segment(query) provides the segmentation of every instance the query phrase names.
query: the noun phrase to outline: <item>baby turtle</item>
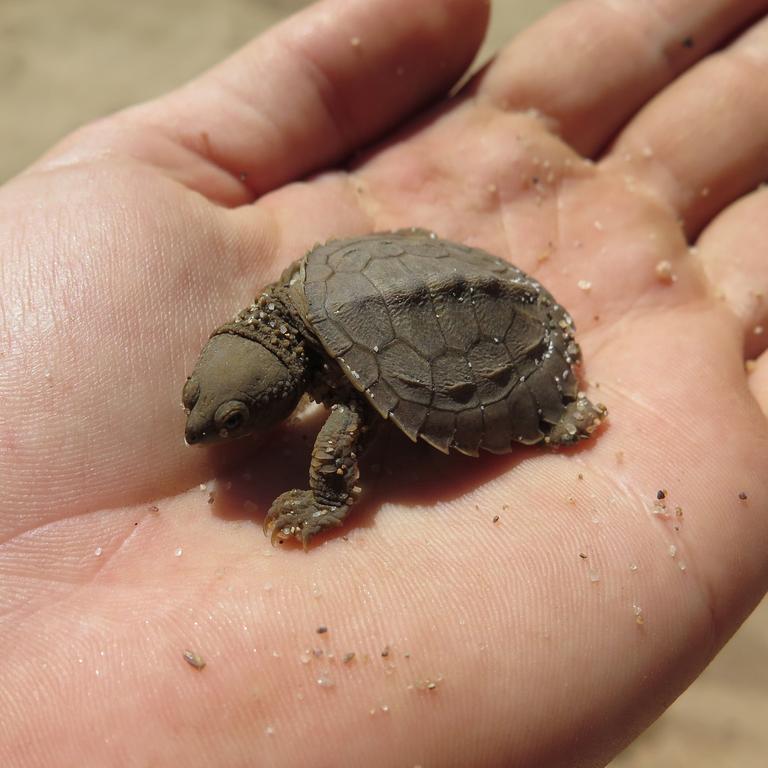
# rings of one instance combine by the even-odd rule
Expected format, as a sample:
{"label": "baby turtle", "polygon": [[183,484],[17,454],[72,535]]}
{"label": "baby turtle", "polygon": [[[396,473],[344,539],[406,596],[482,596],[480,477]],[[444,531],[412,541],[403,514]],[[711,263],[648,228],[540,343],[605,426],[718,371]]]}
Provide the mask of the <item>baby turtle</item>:
{"label": "baby turtle", "polygon": [[213,332],[183,390],[187,444],[213,442],[265,431],[290,415],[304,392],[331,410],[314,443],[307,490],[291,490],[277,497],[266,515],[265,531],[271,530],[273,543],[294,537],[305,545],[319,530],[341,524],[358,494],[358,459],[367,430],[375,420],[390,420],[414,442],[419,438],[446,454],[451,448],[475,457],[481,449],[494,453],[510,452],[516,443],[568,444],[590,436],[606,414],[605,407],[592,404],[579,390],[573,367],[581,359],[571,317],[539,283],[512,265],[481,250],[438,238],[420,228],[337,240],[316,247],[285,271],[280,280],[266,288],[252,305]]}

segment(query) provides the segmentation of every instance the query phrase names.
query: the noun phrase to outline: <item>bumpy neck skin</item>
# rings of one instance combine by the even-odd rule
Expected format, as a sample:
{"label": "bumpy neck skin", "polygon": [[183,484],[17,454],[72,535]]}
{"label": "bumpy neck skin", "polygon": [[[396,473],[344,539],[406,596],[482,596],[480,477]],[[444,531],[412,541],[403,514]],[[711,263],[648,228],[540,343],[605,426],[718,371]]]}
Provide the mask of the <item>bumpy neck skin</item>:
{"label": "bumpy neck skin", "polygon": [[308,376],[309,359],[305,341],[294,313],[290,311],[280,289],[269,285],[250,306],[239,312],[232,321],[217,328],[211,335],[212,337],[223,333],[238,335],[258,342],[276,356],[287,368],[296,382],[297,388],[305,389]]}

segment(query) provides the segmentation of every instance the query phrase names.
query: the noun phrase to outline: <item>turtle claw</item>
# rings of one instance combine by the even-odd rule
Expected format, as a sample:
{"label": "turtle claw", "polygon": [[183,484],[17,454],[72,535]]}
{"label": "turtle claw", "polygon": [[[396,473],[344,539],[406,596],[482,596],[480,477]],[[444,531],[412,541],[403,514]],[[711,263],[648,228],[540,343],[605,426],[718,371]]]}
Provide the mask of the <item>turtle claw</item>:
{"label": "turtle claw", "polygon": [[310,539],[325,528],[340,526],[348,511],[348,506],[344,505],[336,507],[319,504],[310,490],[292,490],[282,494],[274,501],[266,515],[263,527],[265,535],[270,535],[273,546],[294,538],[301,543],[306,552]]}

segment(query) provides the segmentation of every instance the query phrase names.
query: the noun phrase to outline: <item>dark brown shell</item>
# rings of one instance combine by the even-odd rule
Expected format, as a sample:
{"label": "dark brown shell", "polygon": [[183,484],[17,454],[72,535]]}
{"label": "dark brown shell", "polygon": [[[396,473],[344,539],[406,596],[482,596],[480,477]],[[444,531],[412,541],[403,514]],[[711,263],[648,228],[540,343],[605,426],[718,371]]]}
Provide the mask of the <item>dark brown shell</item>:
{"label": "dark brown shell", "polygon": [[305,322],[318,337],[329,356],[337,361],[351,383],[384,418],[390,419],[414,441],[420,437],[444,453],[451,447],[474,456],[480,448],[499,453],[511,451],[513,442],[529,444],[541,441],[562,417],[566,405],[576,399],[578,385],[571,368],[581,354],[573,338],[573,324],[568,314],[538,282],[508,263],[481,250],[446,241],[419,229],[329,242],[312,250],[301,263],[300,273],[291,290],[300,293]]}

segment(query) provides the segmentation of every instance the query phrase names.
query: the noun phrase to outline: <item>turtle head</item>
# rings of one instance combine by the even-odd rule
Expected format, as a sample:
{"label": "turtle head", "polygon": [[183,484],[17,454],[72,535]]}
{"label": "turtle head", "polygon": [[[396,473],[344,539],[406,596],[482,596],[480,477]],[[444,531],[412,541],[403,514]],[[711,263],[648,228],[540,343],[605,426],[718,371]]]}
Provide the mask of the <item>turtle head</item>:
{"label": "turtle head", "polygon": [[266,431],[289,416],[296,406],[304,388],[276,355],[256,340],[229,333],[221,333],[212,337],[205,346],[192,374],[183,387],[182,401],[187,414],[185,437],[188,444],[209,443]]}

